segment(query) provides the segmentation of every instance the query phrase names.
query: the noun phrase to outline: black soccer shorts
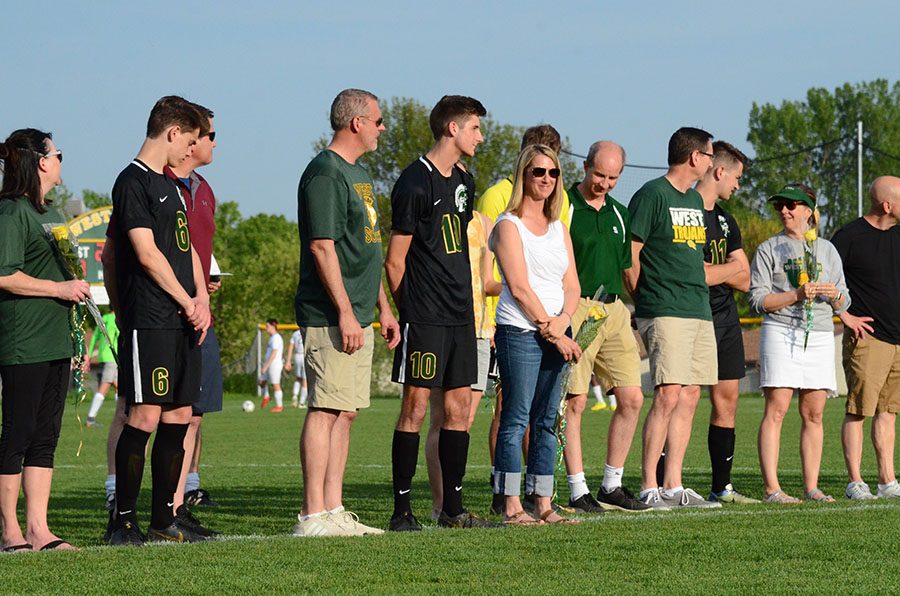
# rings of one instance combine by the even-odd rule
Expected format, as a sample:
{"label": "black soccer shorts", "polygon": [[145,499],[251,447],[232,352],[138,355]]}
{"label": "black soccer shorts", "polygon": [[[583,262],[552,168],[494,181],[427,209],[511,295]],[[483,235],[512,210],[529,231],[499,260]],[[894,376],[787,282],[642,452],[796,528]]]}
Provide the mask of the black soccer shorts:
{"label": "black soccer shorts", "polygon": [[430,387],[453,388],[473,385],[476,381],[478,369],[477,356],[477,347],[473,323],[454,326],[440,326],[412,323],[401,324],[401,341],[395,350],[392,377],[394,382],[421,387]]}

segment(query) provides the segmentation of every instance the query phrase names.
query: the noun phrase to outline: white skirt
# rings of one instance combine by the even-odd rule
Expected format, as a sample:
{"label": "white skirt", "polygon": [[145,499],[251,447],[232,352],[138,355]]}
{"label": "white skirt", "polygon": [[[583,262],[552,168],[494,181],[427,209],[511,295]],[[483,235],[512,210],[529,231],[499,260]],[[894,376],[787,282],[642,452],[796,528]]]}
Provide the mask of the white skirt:
{"label": "white skirt", "polygon": [[827,391],[830,396],[836,395],[837,389],[835,361],[835,342],[833,332],[815,331],[810,332],[806,349],[804,350],[804,329],[791,327],[773,323],[762,322],[760,345],[760,387],[782,387],[800,389],[822,389]]}

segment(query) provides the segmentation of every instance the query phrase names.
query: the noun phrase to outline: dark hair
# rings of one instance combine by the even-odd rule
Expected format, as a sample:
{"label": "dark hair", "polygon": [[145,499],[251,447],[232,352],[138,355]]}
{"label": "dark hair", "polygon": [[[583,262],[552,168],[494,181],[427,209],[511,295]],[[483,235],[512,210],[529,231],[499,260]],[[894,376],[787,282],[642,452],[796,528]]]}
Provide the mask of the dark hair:
{"label": "dark hair", "polygon": [[706,145],[714,136],[702,129],[690,127],[683,127],[674,132],[670,139],[668,146],[668,165],[671,166],[686,163],[694,151],[704,151]]}
{"label": "dark hair", "polygon": [[746,155],[734,146],[724,141],[718,140],[713,143],[714,162],[718,162],[722,161],[732,166],[740,164],[746,167],[749,160]]}
{"label": "dark hair", "polygon": [[561,147],[561,138],[559,133],[552,125],[546,124],[540,124],[526,129],[523,135],[520,150],[530,145],[545,145],[552,149],[554,153],[559,154]]}
{"label": "dark hair", "polygon": [[213,111],[197,103],[192,103],[195,109],[199,112],[202,117],[201,120],[202,124],[200,128],[200,137],[206,136],[210,133],[209,126],[209,120],[213,119],[214,115]]}
{"label": "dark hair", "polygon": [[276,319],[272,318],[268,319],[267,318],[266,324],[270,324],[276,327],[277,327],[278,323],[278,322]]}
{"label": "dark hair", "polygon": [[164,133],[167,128],[178,125],[184,132],[196,130],[203,131],[204,127],[208,128],[208,122],[196,105],[178,96],[166,96],[159,99],[151,110],[147,125],[147,138],[155,138]]}
{"label": "dark hair", "polygon": [[455,122],[460,125],[470,116],[477,116],[482,117],[486,115],[486,110],[480,101],[470,97],[455,95],[444,95],[434,107],[430,113],[429,122],[434,139],[439,140],[442,136],[446,136],[450,122]]}
{"label": "dark hair", "polygon": [[31,128],[17,130],[10,134],[6,141],[0,144],[0,159],[3,163],[3,171],[2,188],[0,188],[0,200],[11,199],[26,197],[39,214],[46,212],[41,195],[41,186],[39,174],[39,160],[48,152],[47,141],[52,139],[52,134]]}

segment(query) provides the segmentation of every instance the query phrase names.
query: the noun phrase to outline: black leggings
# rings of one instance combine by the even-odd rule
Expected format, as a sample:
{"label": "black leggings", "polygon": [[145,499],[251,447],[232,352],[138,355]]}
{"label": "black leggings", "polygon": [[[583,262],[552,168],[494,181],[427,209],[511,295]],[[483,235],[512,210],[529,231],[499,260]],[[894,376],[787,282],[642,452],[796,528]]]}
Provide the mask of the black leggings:
{"label": "black leggings", "polygon": [[23,466],[49,468],[53,467],[55,451],[59,437],[70,372],[70,359],[63,359],[40,363],[0,366],[0,377],[2,381],[2,430],[0,434],[0,474],[18,474],[22,472]]}

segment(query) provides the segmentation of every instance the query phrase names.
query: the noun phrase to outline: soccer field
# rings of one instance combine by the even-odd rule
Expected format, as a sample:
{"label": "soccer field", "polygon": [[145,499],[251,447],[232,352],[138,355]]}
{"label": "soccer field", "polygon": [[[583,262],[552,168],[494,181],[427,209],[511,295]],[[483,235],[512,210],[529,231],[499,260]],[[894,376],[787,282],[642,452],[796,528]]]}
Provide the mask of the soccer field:
{"label": "soccer field", "polygon": [[[780,506],[733,506],[718,510],[641,514],[607,513],[575,526],[452,531],[428,527],[423,533],[352,538],[294,538],[290,535],[301,501],[298,443],[304,410],[241,412],[244,395],[227,395],[224,412],[209,416],[204,427],[203,485],[222,506],[194,510],[204,523],[226,535],[219,541],[194,545],[153,545],[140,549],[111,548],[100,545],[105,525],[104,496],[106,428],[84,429],[84,450],[76,459],[79,432],[71,405],[66,411],[50,508],[50,527],[82,551],[0,555],[0,590],[4,593],[270,593],[323,592],[384,593],[462,592],[477,593],[604,593],[663,591],[669,593],[857,592],[895,592],[900,571],[900,548],[895,534],[900,522],[900,502],[851,503],[842,497],[846,481],[840,445],[843,400],[829,400],[825,414],[825,448],[820,486],[839,500],[837,504]],[[385,528],[392,509],[390,447],[399,399],[379,398],[360,415],[354,428],[343,502],[367,524]],[[740,402],[734,475],[736,488],[757,498],[762,494],[754,441],[764,402],[758,396],[744,396]],[[466,505],[475,512],[487,513],[490,501],[487,430],[491,409],[481,407],[473,430],[466,486]],[[705,398],[699,407],[685,469],[685,483],[706,496],[709,489],[709,465],[705,442],[710,403]],[[585,452],[589,484],[594,492],[599,485],[609,412],[585,412]],[[782,487],[791,494],[802,495],[798,444],[799,418],[795,404],[784,425],[781,459]],[[415,512],[426,525],[431,508],[423,455],[413,487]],[[638,489],[640,446],[636,440],[626,470],[625,485]],[[870,443],[865,444],[864,474],[874,488],[875,466]],[[145,474],[140,523],[148,523],[150,472]],[[113,405],[106,403],[98,420],[107,425]],[[564,475],[558,474],[563,499],[569,497]]]}

